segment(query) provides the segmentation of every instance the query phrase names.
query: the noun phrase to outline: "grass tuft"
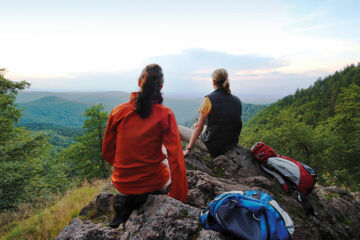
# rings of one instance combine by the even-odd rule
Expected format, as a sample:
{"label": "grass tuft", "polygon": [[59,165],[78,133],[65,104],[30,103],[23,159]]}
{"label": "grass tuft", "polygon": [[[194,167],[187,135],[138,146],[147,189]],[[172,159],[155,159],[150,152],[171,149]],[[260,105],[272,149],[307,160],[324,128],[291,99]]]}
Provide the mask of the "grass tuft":
{"label": "grass tuft", "polygon": [[28,240],[32,239],[37,240],[52,239],[56,237],[60,232],[73,218],[78,216],[81,209],[91,201],[101,190],[105,186],[105,182],[103,180],[99,180],[91,184],[85,182],[81,187],[70,190],[64,195],[60,197],[51,205],[25,219],[10,223],[5,231],[0,231],[0,240],[16,240],[14,239]]}

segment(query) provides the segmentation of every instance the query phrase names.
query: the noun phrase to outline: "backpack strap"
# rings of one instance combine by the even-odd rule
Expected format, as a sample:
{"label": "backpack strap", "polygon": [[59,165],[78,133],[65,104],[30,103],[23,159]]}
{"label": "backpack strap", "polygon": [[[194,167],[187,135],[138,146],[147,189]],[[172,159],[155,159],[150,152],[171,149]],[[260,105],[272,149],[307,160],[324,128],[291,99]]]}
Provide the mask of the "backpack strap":
{"label": "backpack strap", "polygon": [[285,181],[280,174],[276,173],[276,172],[271,170],[263,165],[260,165],[260,166],[263,170],[276,178],[279,182],[284,190],[288,193],[289,191],[288,187]]}
{"label": "backpack strap", "polygon": [[212,202],[207,206],[207,208],[201,210],[199,214],[199,218],[201,223],[205,229],[209,229],[220,232],[223,232],[224,229],[220,226],[216,220],[210,213],[210,209]]}
{"label": "backpack strap", "polygon": [[267,203],[270,205],[277,211],[282,218],[284,222],[286,228],[288,232],[292,235],[294,232],[295,227],[293,222],[287,212],[284,211],[280,206],[277,201],[273,200],[271,200]]}

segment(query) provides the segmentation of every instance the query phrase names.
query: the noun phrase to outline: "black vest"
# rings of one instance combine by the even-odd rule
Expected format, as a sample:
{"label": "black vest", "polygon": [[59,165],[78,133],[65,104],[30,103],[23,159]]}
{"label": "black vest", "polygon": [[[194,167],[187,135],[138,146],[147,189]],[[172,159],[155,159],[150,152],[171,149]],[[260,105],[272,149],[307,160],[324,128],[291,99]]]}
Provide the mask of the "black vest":
{"label": "black vest", "polygon": [[242,128],[242,122],[241,118],[242,110],[241,102],[236,96],[229,94],[223,89],[219,88],[207,96],[210,100],[212,105],[211,112],[207,118],[207,127],[205,133],[201,135],[201,138],[207,147],[211,155],[215,157],[224,153],[228,150],[237,145],[239,140],[239,136]]}

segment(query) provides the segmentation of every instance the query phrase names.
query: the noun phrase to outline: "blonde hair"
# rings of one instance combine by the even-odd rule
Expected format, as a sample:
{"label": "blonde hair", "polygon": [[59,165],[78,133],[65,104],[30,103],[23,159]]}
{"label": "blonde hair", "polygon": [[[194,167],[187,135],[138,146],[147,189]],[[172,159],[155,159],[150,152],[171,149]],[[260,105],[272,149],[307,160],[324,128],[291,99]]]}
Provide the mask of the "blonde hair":
{"label": "blonde hair", "polygon": [[217,87],[221,87],[222,88],[229,94],[231,94],[230,86],[228,77],[228,73],[225,69],[221,68],[220,69],[216,69],[212,74],[212,78],[214,81]]}

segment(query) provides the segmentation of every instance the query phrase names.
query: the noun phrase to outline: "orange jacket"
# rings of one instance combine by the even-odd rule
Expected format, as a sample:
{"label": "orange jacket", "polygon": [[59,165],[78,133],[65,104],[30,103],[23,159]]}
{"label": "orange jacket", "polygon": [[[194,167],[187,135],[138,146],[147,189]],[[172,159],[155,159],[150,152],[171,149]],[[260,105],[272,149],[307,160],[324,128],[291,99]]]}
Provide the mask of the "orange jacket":
{"label": "orange jacket", "polygon": [[184,202],[186,199],[188,188],[184,159],[179,133],[175,117],[170,109],[160,104],[153,104],[152,113],[148,118],[143,119],[135,111],[135,102],[137,93],[132,93],[129,102],[120,105],[114,108],[109,117],[108,122],[103,141],[102,150],[104,160],[114,166],[112,181],[119,192],[126,194],[141,194],[156,191],[161,189],[169,179],[169,172],[165,164],[162,162],[166,157],[162,151],[162,143],[167,151],[168,158],[171,176],[171,189],[169,195],[174,198]]}

